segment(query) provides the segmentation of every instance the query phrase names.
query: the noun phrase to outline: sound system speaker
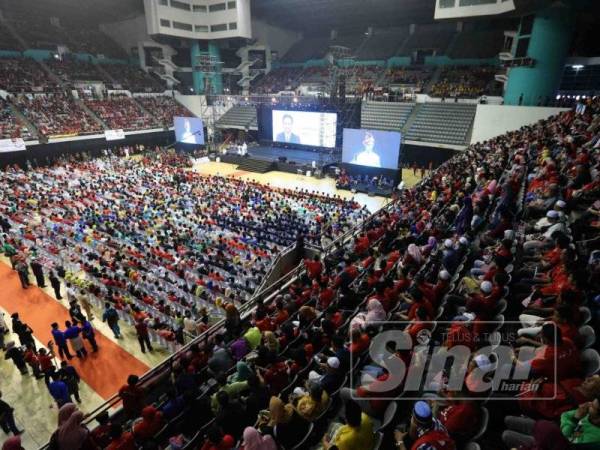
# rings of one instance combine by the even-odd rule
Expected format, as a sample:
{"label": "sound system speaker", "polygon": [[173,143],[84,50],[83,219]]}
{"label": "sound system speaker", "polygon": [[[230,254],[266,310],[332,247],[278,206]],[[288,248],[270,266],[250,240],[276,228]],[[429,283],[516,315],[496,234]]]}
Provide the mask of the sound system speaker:
{"label": "sound system speaker", "polygon": [[279,162],[285,163],[287,161],[287,157],[281,156],[279,157],[278,158]]}

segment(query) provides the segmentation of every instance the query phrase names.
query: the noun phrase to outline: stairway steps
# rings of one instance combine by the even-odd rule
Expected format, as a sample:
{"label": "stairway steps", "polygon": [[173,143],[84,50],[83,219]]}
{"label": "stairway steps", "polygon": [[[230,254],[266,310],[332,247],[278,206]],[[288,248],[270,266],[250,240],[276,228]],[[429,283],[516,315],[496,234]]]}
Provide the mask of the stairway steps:
{"label": "stairway steps", "polygon": [[267,161],[258,159],[248,158],[238,165],[237,169],[249,172],[261,173],[265,173],[274,170],[273,163],[272,161]]}

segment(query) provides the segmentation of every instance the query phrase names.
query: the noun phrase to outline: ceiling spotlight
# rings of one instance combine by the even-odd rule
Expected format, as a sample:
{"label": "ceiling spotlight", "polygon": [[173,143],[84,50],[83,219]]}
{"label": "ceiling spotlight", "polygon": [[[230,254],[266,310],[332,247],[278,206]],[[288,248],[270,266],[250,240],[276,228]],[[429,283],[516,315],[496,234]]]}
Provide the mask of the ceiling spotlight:
{"label": "ceiling spotlight", "polygon": [[577,71],[578,71],[584,68],[584,65],[578,64],[576,65],[572,65],[572,69],[576,70]]}
{"label": "ceiling spotlight", "polygon": [[293,100],[294,103],[298,103],[298,98],[296,97],[294,97]]}
{"label": "ceiling spotlight", "polygon": [[276,102],[276,98],[274,97],[272,97],[271,100],[272,103],[275,103]]}
{"label": "ceiling spotlight", "polygon": [[248,97],[245,97],[245,101],[247,102],[249,100]]}
{"label": "ceiling spotlight", "polygon": [[556,98],[556,100],[560,100],[561,99],[561,95],[557,95]]}

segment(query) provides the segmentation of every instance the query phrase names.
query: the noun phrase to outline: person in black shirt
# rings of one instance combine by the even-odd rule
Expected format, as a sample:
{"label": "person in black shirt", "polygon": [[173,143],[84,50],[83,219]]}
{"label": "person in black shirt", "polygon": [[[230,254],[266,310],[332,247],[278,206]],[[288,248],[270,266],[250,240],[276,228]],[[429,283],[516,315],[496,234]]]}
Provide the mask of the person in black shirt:
{"label": "person in black shirt", "polygon": [[11,406],[2,399],[2,392],[0,392],[0,426],[4,432],[7,436],[11,431],[15,435],[23,434],[23,430],[19,430],[15,423],[13,412],[14,410]]}

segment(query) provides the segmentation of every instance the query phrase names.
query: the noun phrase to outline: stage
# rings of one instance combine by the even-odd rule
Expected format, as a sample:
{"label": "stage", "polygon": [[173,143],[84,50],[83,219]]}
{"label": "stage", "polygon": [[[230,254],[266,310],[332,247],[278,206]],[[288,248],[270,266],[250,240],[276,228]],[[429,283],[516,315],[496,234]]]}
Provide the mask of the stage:
{"label": "stage", "polygon": [[[248,156],[254,159],[258,159],[266,161],[279,162],[284,162],[281,158],[286,158],[285,162],[294,163],[300,166],[312,166],[312,162],[315,161],[317,167],[322,167],[328,165],[339,163],[341,160],[341,152],[336,153],[333,149],[324,151],[287,148],[276,146],[257,145],[248,147]],[[229,149],[228,154],[235,154],[235,150]]]}

